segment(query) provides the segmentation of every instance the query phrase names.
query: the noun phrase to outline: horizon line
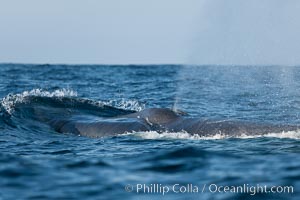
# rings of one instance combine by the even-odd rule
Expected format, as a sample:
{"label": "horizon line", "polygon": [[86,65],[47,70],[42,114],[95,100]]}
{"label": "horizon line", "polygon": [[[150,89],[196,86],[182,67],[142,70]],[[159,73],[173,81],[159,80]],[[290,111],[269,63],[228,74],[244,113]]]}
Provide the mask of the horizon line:
{"label": "horizon line", "polygon": [[207,64],[201,63],[203,64],[189,63],[191,64],[185,63],[50,63],[44,62],[46,63],[38,62],[32,62],[34,63],[26,62],[23,63],[19,62],[0,62],[0,65],[25,65],[46,66],[56,65],[71,66],[78,66],[82,65],[87,66],[134,66],[201,66],[222,67],[300,67],[300,64],[296,65],[292,65],[274,64],[223,64]]}

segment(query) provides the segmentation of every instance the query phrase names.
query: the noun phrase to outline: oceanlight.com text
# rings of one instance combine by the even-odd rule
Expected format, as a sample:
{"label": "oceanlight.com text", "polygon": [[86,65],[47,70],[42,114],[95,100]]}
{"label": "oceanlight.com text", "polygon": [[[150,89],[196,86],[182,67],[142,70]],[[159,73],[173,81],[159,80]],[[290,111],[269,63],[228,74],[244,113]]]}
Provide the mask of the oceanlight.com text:
{"label": "oceanlight.com text", "polygon": [[172,193],[178,193],[182,194],[187,193],[191,194],[192,193],[196,194],[200,193],[204,193],[208,192],[214,194],[219,193],[229,193],[244,194],[255,195],[260,193],[269,194],[283,193],[290,194],[294,193],[294,187],[292,186],[269,185],[257,184],[253,185],[249,184],[235,185],[227,185],[213,184],[215,183],[199,185],[195,184],[181,184],[177,183],[173,184],[161,184],[157,183],[149,184],[143,184],[140,183],[136,184],[127,184],[124,191],[139,194],[157,194],[166,195]]}

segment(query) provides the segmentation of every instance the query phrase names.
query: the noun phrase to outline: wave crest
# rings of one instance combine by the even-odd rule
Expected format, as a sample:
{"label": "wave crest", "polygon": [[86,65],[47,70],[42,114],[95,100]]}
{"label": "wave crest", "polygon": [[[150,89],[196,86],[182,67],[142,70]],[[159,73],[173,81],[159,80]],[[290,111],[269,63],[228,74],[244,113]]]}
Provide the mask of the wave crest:
{"label": "wave crest", "polygon": [[66,89],[62,88],[64,89],[60,89],[52,91],[53,92],[46,91],[42,89],[34,89],[29,91],[25,91],[19,94],[9,94],[2,99],[0,103],[2,108],[8,113],[11,114],[14,110],[15,105],[21,103],[27,103],[27,99],[26,97],[34,96],[35,97],[72,97],[77,96],[77,92],[74,91],[70,89]]}
{"label": "wave crest", "polygon": [[95,100],[83,98],[78,98],[77,92],[73,90],[69,89],[60,89],[52,91],[48,91],[41,89],[32,89],[34,90],[27,91],[17,94],[9,94],[0,100],[0,113],[6,113],[11,115],[17,110],[22,112],[25,108],[32,108],[43,105],[47,107],[49,111],[58,108],[68,109],[78,113],[79,112],[83,114],[92,113],[96,115],[105,116],[112,116],[116,115],[127,114],[144,109],[145,105],[140,103],[136,100],[127,100],[123,99],[119,100],[111,100],[105,101]]}

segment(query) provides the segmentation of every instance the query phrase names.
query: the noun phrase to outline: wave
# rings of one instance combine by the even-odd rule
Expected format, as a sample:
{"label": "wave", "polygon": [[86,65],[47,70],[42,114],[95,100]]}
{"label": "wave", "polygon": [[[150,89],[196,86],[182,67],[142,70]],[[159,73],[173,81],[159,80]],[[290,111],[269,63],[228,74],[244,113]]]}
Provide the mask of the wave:
{"label": "wave", "polygon": [[16,105],[24,103],[22,104],[30,103],[29,99],[31,99],[28,97],[47,97],[51,98],[60,97],[73,97],[77,96],[77,92],[73,91],[74,90],[66,89],[56,90],[51,92],[40,89],[34,89],[30,91],[25,91],[19,94],[9,94],[2,99],[0,103],[1,107],[2,107],[2,111],[4,111],[10,114],[12,114]]}
{"label": "wave", "polygon": [[88,107],[89,106],[95,108],[102,108],[106,106],[108,107],[115,108],[120,110],[124,110],[139,111],[145,108],[145,105],[138,102],[134,100],[124,100],[126,99],[117,100],[99,101],[81,98],[77,98],[78,95],[77,92],[70,89],[62,89],[51,91],[40,89],[35,89],[23,92],[18,94],[9,94],[0,100],[1,111],[7,113],[11,115],[15,111],[17,107],[27,105],[42,103],[50,104],[56,102],[56,106],[68,108],[69,107],[78,108],[82,108],[84,105]]}
{"label": "wave", "polygon": [[[16,94],[9,94],[0,100],[0,128],[8,125],[11,128],[19,130],[26,130],[30,133],[35,133],[40,132],[46,128],[44,122],[51,118],[69,117],[73,115],[79,115],[87,118],[102,117],[114,117],[120,115],[129,114],[141,110],[145,106],[134,100],[114,100],[102,101],[83,98],[78,97],[77,92],[69,89],[62,89],[51,91],[40,89],[35,89],[28,91]],[[24,131],[16,131],[18,133]]]}

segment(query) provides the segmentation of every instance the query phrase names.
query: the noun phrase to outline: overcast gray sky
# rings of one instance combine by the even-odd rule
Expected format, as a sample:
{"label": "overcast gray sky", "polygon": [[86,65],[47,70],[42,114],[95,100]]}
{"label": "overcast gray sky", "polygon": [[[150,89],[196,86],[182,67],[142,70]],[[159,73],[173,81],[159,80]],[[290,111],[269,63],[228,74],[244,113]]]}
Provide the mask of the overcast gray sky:
{"label": "overcast gray sky", "polygon": [[232,65],[236,64],[249,65],[271,64],[282,65],[300,65],[300,22],[300,0],[294,0],[0,0],[0,62],[35,63],[64,63],[127,64],[172,63]]}
{"label": "overcast gray sky", "polygon": [[184,63],[189,53],[198,15],[201,1],[195,0],[73,0],[0,0],[0,62],[45,63],[118,63],[124,64],[129,63]]}

